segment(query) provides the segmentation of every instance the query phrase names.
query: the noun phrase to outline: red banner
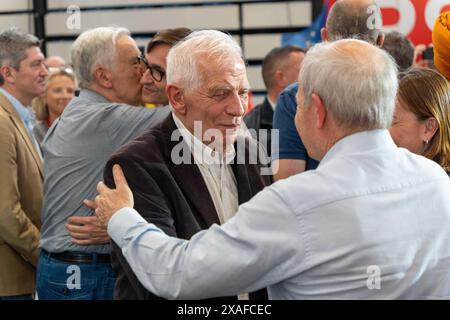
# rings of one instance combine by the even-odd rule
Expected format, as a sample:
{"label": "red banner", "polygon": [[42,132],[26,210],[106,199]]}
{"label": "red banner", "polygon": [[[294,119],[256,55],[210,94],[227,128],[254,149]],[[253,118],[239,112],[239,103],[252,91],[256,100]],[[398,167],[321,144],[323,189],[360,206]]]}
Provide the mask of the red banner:
{"label": "red banner", "polygon": [[[423,44],[427,45],[431,43],[431,31],[434,25],[436,19],[441,12],[450,11],[450,0],[377,0],[378,5],[381,7],[383,18],[384,28],[386,31],[395,30],[407,35],[415,44]],[[331,5],[337,0],[324,0],[324,4],[329,4]]]}

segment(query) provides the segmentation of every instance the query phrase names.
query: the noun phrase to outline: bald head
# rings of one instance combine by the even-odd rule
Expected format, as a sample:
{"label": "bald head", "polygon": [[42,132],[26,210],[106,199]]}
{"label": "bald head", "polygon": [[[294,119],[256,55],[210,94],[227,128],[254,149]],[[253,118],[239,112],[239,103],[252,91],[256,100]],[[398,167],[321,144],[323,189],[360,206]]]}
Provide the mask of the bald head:
{"label": "bald head", "polygon": [[381,11],[374,0],[338,0],[333,6],[328,16],[326,26],[326,30],[322,32],[323,40],[335,41],[335,40],[352,38],[362,40],[376,45],[381,46],[383,41],[383,37],[381,29],[382,23]]}
{"label": "bald head", "polygon": [[61,68],[66,66],[67,64],[65,60],[61,57],[57,56],[51,56],[47,58],[46,58],[44,62],[44,64],[48,67],[57,68]]}
{"label": "bald head", "polygon": [[345,4],[354,8],[367,8],[367,7],[375,4],[377,2],[373,0],[339,0],[335,3]]}
{"label": "bald head", "polygon": [[342,40],[333,42],[325,42],[316,46],[309,50],[303,62],[300,78],[300,87],[302,87],[306,107],[310,105],[313,93],[319,95],[339,127],[350,131],[386,128],[390,127],[394,109],[396,92],[398,86],[396,65],[392,58],[384,51],[366,42],[358,40]]}

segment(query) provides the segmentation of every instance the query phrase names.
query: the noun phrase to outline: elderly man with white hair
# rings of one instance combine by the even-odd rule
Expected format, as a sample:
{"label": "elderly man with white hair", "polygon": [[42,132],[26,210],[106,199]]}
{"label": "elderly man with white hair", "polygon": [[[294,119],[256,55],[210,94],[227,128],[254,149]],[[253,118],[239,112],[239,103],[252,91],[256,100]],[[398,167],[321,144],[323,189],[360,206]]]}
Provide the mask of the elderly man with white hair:
{"label": "elderly man with white hair", "polygon": [[85,198],[93,199],[96,193],[94,185],[101,178],[104,165],[114,150],[161,120],[169,113],[167,108],[152,109],[140,108],[142,88],[140,81],[145,69],[138,47],[127,29],[115,27],[102,27],[83,32],[74,43],[71,52],[75,72],[81,89],[79,96],[72,99],[60,117],[49,130],[43,142],[44,160],[44,195],[40,244],[41,250],[38,269],[37,286],[39,298],[55,300],[64,299],[112,299],[115,279],[110,260],[110,240],[104,228],[99,227],[92,210],[82,203]]}
{"label": "elderly man with white hair", "polygon": [[357,40],[342,40],[315,46],[306,55],[300,75],[300,90],[297,96],[296,126],[310,154],[321,161],[317,169],[293,176],[266,188],[238,210],[234,217],[221,226],[215,225],[195,235],[188,241],[171,237],[155,226],[147,223],[133,208],[133,197],[119,166],[114,167],[117,189],[109,189],[102,183],[98,185],[97,213],[103,221],[108,222],[108,233],[120,248],[139,280],[151,291],[168,298],[202,298],[258,289],[267,285],[270,299],[405,299],[448,298],[450,294],[450,181],[444,171],[434,162],[396,147],[388,131],[393,115],[397,85],[396,66],[388,54],[373,45]]}
{"label": "elderly man with white hair", "polygon": [[[185,239],[189,239],[198,232],[215,224],[223,224],[234,215],[239,205],[249,200],[259,191],[270,183],[270,176],[261,176],[256,152],[257,143],[240,131],[240,126],[247,107],[249,85],[241,48],[230,36],[215,30],[195,31],[183,41],[176,44],[169,52],[167,59],[167,95],[173,112],[163,122],[117,150],[108,162],[105,171],[105,181],[108,185],[113,186],[112,166],[117,163],[122,166],[135,196],[136,208],[146,221],[153,223],[170,235]],[[117,279],[115,297],[119,299],[148,299],[155,298],[139,282],[123,256],[121,249],[114,244],[113,264]],[[250,295],[250,299],[266,298],[265,291]],[[248,292],[234,292],[238,294]]]}

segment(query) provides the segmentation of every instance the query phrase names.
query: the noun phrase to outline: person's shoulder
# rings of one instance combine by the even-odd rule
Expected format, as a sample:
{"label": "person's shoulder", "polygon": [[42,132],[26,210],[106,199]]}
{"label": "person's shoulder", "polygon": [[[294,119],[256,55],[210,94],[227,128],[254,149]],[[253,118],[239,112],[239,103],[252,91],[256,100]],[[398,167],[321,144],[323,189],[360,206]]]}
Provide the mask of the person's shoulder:
{"label": "person's shoulder", "polygon": [[285,88],[280,95],[281,96],[286,96],[295,97],[297,93],[299,86],[298,82],[294,82]]}
{"label": "person's shoulder", "polygon": [[0,117],[4,117],[8,115],[8,113],[6,111],[4,105],[3,107],[1,100],[0,103]]}
{"label": "person's shoulder", "polygon": [[316,170],[308,170],[278,181],[271,185],[271,187],[286,203],[295,212],[303,212],[325,201],[324,199],[330,195],[327,190],[329,186],[328,181],[329,179]]}
{"label": "person's shoulder", "polygon": [[84,116],[92,117],[93,115],[100,114],[107,108],[115,104],[111,103],[93,101],[79,96],[71,99],[71,100],[65,108],[61,116],[64,117],[71,117],[73,116],[77,118],[86,117]]}
{"label": "person's shoulder", "polygon": [[9,120],[9,115],[0,105],[0,122],[6,124],[7,122],[11,122]]}
{"label": "person's shoulder", "polygon": [[78,113],[83,112],[90,114],[103,114],[126,113],[130,113],[135,112],[144,114],[148,113],[152,113],[149,109],[139,106],[132,106],[127,104],[116,102],[109,102],[104,100],[100,101],[87,98],[83,96],[75,97],[70,101],[65,110]]}
{"label": "person's shoulder", "polygon": [[123,159],[144,160],[148,161],[152,159],[158,159],[162,151],[161,144],[162,134],[161,126],[156,126],[146,130],[141,134],[135,138],[129,141],[120,147],[112,154],[111,158],[119,159],[119,158]]}
{"label": "person's shoulder", "polygon": [[248,116],[257,114],[261,112],[261,110],[264,106],[264,102],[263,102],[259,104],[258,104],[251,109],[244,118]]}
{"label": "person's shoulder", "polygon": [[279,96],[277,100],[275,111],[275,114],[286,113],[284,112],[292,113],[292,111],[295,111],[297,105],[296,100],[296,96],[298,89],[298,83],[294,83],[285,88]]}
{"label": "person's shoulder", "polygon": [[16,128],[12,121],[9,113],[1,107],[0,108],[0,129],[2,132],[11,131],[15,131],[16,129]]}
{"label": "person's shoulder", "polygon": [[[412,171],[416,171],[418,175],[425,178],[434,179],[440,179],[448,177],[448,174],[438,163],[420,155],[415,154],[403,148],[399,148],[398,151],[402,153],[405,158],[406,158],[407,168]],[[404,164],[403,167],[406,167]]]}
{"label": "person's shoulder", "polygon": [[169,106],[165,106],[152,108],[148,108],[143,106],[134,106],[126,104],[120,103],[110,103],[106,104],[106,106],[107,111],[122,112],[131,114],[135,113],[141,115],[153,116],[166,115],[170,112]]}
{"label": "person's shoulder", "polygon": [[268,99],[266,96],[263,101],[260,103],[254,106],[254,107],[250,112],[256,111],[257,112],[262,110],[260,109],[263,109],[269,102],[268,103]]}
{"label": "person's shoulder", "polygon": [[7,112],[4,109],[6,104],[10,104],[10,103],[7,97],[0,91],[0,112]]}
{"label": "person's shoulder", "polygon": [[151,127],[161,122],[165,118],[169,115],[170,111],[168,106],[153,108],[148,108],[141,106],[132,106],[124,104],[112,104],[106,108],[106,112],[110,113],[110,117],[114,121],[119,120],[123,124],[128,124],[132,126],[140,127],[142,124],[146,127]]}
{"label": "person's shoulder", "polygon": [[251,109],[244,117],[244,121],[248,128],[255,128],[257,127],[257,123],[261,113],[261,109],[263,108],[264,103],[260,103]]}
{"label": "person's shoulder", "polygon": [[409,188],[429,183],[436,189],[450,188],[450,181],[444,170],[435,162],[424,157],[414,154],[403,148],[384,149],[385,153],[381,154],[360,154],[360,153],[337,157],[332,161],[321,163],[317,169],[303,172],[277,182],[272,186],[295,212],[305,212],[311,209],[343,199],[378,193],[382,190],[400,190],[404,188]]}

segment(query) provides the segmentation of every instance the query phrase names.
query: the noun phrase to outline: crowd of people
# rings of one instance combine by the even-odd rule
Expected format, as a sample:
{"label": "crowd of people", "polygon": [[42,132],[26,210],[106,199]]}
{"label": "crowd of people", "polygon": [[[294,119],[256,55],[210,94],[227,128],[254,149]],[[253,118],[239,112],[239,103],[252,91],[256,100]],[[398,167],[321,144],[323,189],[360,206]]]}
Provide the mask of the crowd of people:
{"label": "crowd of people", "polygon": [[273,48],[262,61],[262,77],[268,93],[263,103],[248,111],[250,87],[243,50],[230,35],[216,30],[165,29],[158,32],[141,52],[128,30],[120,27],[99,27],[81,33],[72,45],[70,65],[59,57],[44,58],[38,38],[14,28],[0,31],[0,300],[38,299],[43,300],[178,299],[448,299],[450,295],[450,62],[450,11],[438,16],[433,32],[435,69],[415,65],[415,49],[405,35],[367,26],[374,0],[338,0],[332,7],[321,33],[323,41],[310,48],[291,46]]}

